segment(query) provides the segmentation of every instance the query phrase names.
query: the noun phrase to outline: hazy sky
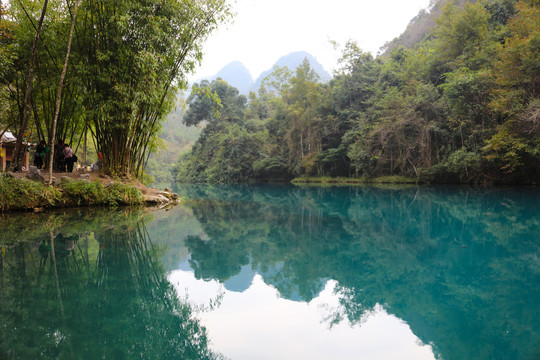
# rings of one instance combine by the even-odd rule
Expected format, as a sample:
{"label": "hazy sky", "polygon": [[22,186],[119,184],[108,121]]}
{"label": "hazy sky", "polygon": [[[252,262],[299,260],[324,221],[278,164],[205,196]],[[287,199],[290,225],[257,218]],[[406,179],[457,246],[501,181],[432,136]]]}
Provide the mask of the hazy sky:
{"label": "hazy sky", "polygon": [[268,69],[282,56],[295,51],[306,51],[312,54],[330,73],[335,67],[339,52],[334,50],[329,41],[334,40],[342,44],[350,39],[356,41],[361,48],[376,55],[379,48],[402,33],[411,19],[418,14],[419,10],[428,7],[429,0],[282,0],[230,0],[237,15],[233,23],[219,28],[209,39],[205,45],[205,58],[193,78],[198,78],[215,75],[221,68],[232,61],[239,60],[244,64],[255,79],[262,72]]}

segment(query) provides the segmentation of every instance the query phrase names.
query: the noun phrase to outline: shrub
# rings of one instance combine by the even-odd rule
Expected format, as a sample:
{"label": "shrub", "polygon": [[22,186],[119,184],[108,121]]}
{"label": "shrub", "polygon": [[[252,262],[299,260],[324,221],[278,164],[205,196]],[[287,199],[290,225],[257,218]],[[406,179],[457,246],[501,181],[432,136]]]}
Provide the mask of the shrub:
{"label": "shrub", "polygon": [[132,185],[115,182],[105,186],[99,182],[90,182],[83,180],[77,181],[69,181],[61,183],[61,188],[63,192],[65,204],[78,205],[105,205],[109,206],[128,205],[134,205],[141,204],[143,200],[141,192],[136,187]]}
{"label": "shrub", "polygon": [[49,206],[53,206],[61,199],[61,192],[56,188],[52,188],[47,186],[42,183],[24,179],[18,179],[5,176],[0,176],[0,210],[3,211],[10,210],[29,209],[37,207]]}
{"label": "shrub", "polygon": [[59,187],[49,187],[42,183],[32,181],[25,179],[18,179],[4,176],[0,176],[0,211],[19,210],[48,207],[75,206],[107,206],[130,205],[138,205],[143,203],[143,197],[141,191],[133,185],[115,182],[105,186],[99,182],[90,182],[85,180],[73,181],[63,181]]}

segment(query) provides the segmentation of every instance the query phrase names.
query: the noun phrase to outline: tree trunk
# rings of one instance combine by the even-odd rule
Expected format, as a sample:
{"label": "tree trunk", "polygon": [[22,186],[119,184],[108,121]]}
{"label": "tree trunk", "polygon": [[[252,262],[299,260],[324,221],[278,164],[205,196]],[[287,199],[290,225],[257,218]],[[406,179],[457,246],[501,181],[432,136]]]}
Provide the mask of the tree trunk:
{"label": "tree trunk", "polygon": [[13,170],[16,167],[21,168],[22,157],[21,152],[23,137],[24,133],[25,133],[31,109],[31,100],[30,102],[33,80],[33,75],[37,50],[37,45],[39,38],[43,21],[47,10],[48,0],[45,0],[42,10],[33,44],[28,76],[25,97],[25,101],[24,114],[16,141],[14,152],[14,159],[11,166]]}
{"label": "tree trunk", "polygon": [[55,136],[56,130],[60,107],[61,101],[61,96],[63,85],[64,80],[68,65],[73,35],[78,7],[81,1],[82,0],[77,0],[75,4],[70,32],[68,42],[65,60],[62,72],[60,77],[56,101],[56,105],[55,112],[52,124],[51,133],[52,135],[50,144],[51,154],[49,161],[49,186],[53,185],[52,184],[52,179],[53,163],[54,155],[53,153],[55,141],[56,141]]}
{"label": "tree trunk", "polygon": [[83,163],[86,168],[87,165],[87,141],[88,125],[89,124],[85,123],[84,136],[84,146],[83,159]]}

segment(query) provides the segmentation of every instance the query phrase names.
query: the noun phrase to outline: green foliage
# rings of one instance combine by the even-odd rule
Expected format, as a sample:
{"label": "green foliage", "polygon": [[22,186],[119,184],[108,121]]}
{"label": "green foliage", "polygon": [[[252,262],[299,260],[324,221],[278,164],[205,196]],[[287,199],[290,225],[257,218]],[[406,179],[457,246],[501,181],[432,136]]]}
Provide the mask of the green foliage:
{"label": "green foliage", "polygon": [[175,110],[168,115],[166,120],[163,124],[161,133],[159,138],[163,145],[161,149],[151,154],[145,168],[145,174],[148,180],[144,183],[159,188],[170,187],[174,180],[174,176],[176,163],[180,155],[190,151],[202,131],[199,126],[188,126],[183,124],[184,106],[184,100],[180,97],[177,101]]}
{"label": "green foliage", "polygon": [[[230,7],[224,0],[196,1],[165,0],[158,4],[144,1],[82,1],[79,9],[67,75],[62,95],[60,112],[55,137],[69,143],[73,149],[78,148],[87,134],[96,151],[103,154],[102,170],[115,175],[131,174],[142,178],[149,154],[158,149],[161,126],[174,106],[177,91],[187,86],[186,75],[191,72],[202,59],[202,45],[208,35],[231,16]],[[4,7],[0,11],[0,124],[16,132],[20,126],[24,104],[30,52],[35,34],[35,20],[41,10],[41,4],[34,1],[22,0],[9,3],[9,11],[6,15]],[[55,110],[57,87],[61,66],[66,54],[66,45],[71,23],[71,9],[62,2],[50,2],[40,36],[31,98],[33,115],[23,140],[35,142],[52,140],[51,126]]]}
{"label": "green foliage", "polygon": [[[485,126],[492,126],[492,120],[493,116],[488,107],[490,99],[490,94],[493,87],[493,81],[490,71],[474,71],[467,67],[463,67],[446,74],[446,82],[441,85],[444,94],[443,101],[446,101],[450,110],[449,119],[452,127],[456,129],[478,125]],[[472,130],[470,128],[465,131],[468,133]]]}
{"label": "green foliage", "polygon": [[0,4],[0,124],[4,124],[5,120],[10,118],[9,103],[10,97],[10,93],[8,85],[12,81],[14,69],[15,55],[13,47],[13,36],[15,24],[5,19],[5,16],[7,12],[4,4]]}
{"label": "green foliage", "polygon": [[254,175],[256,179],[275,180],[279,180],[283,181],[288,179],[290,175],[287,168],[287,164],[281,158],[277,157],[265,157],[253,163],[253,169]]}
{"label": "green foliage", "polygon": [[[189,109],[183,119],[183,123],[188,126],[193,126],[205,121],[210,121],[215,118],[219,118],[221,116],[219,110],[222,106],[220,98],[216,91],[212,91],[208,81],[204,79],[199,86],[199,84],[193,84],[191,95],[188,97],[187,102],[189,106]],[[214,82],[214,87],[218,87],[217,86]]]}
{"label": "green foliage", "polygon": [[[352,42],[345,43],[337,71],[329,84],[320,84],[306,61],[293,72],[278,68],[264,80],[258,96],[251,94],[247,106],[236,106],[236,92],[223,84],[208,84],[211,93],[219,95],[221,118],[213,116],[211,99],[194,94],[189,123],[197,124],[204,120],[209,122],[190,156],[181,161],[178,179],[223,182],[252,180],[289,179],[300,176],[321,178],[351,176],[361,178],[401,175],[425,181],[491,183],[534,182],[539,180],[538,106],[540,50],[539,6],[536,1],[484,0],[472,4],[465,1],[442,1],[434,4],[433,12],[440,14],[430,33],[413,48],[398,47],[375,59]],[[231,122],[253,134],[260,132],[258,153],[246,145],[246,167],[236,167],[227,138],[233,133],[240,133],[238,128],[231,132]],[[231,169],[241,169],[242,177]],[[424,14],[418,20],[433,17]]]}
{"label": "green foliage", "polygon": [[472,178],[476,177],[480,174],[482,159],[481,155],[477,152],[472,151],[468,151],[463,148],[452,153],[444,164],[450,172],[457,174],[462,182],[470,182]]}
{"label": "green foliage", "polygon": [[259,158],[259,148],[261,133],[250,133],[236,124],[232,124],[223,127],[220,131],[210,134],[206,139],[204,146],[200,144],[197,149],[201,149],[200,155],[196,158],[197,153],[187,155],[180,160],[180,167],[178,171],[176,180],[180,182],[195,182],[228,183],[247,182],[254,178],[254,164]]}
{"label": "green foliage", "polygon": [[91,182],[80,180],[78,181],[65,181],[60,184],[60,188],[63,193],[63,203],[70,205],[103,205],[115,207],[119,205],[136,205],[142,203],[142,194],[135,186],[118,182],[113,182],[105,186],[99,182]]}
{"label": "green foliage", "polygon": [[494,68],[495,81],[498,87],[495,91],[495,98],[491,104],[494,109],[510,116],[514,116],[525,108],[528,103],[538,98],[540,91],[540,39],[540,25],[538,19],[540,15],[540,4],[527,4],[524,0],[517,3],[518,12],[515,17],[511,18],[508,25],[510,32],[495,64]]}
{"label": "green foliage", "polygon": [[84,66],[90,70],[88,82],[94,91],[89,94],[89,118],[94,127],[98,149],[104,156],[104,169],[116,174],[133,173],[141,175],[147,157],[148,145],[161,131],[160,125],[174,104],[177,86],[185,86],[185,73],[192,71],[202,57],[201,44],[205,37],[221,22],[228,17],[228,7],[223,0],[216,0],[205,2],[167,0],[158,6],[143,1],[127,2],[106,1],[99,4],[91,2],[87,3],[86,11],[95,19],[84,28],[84,40],[81,45],[89,55],[89,63]]}
{"label": "green foliage", "polygon": [[416,184],[417,180],[416,179],[398,175],[394,175],[392,176],[385,176],[369,178],[365,177],[360,178],[340,177],[306,177],[306,176],[295,178],[291,182],[295,184],[307,184],[311,183],[320,184],[348,184],[346,185],[355,184]]}
{"label": "green foliage", "polygon": [[[207,122],[198,140],[192,149],[192,153],[184,156],[180,159],[175,177],[177,182],[208,182],[217,183],[246,182],[254,177],[253,165],[259,158],[260,151],[259,146],[263,141],[264,133],[258,130],[256,125],[250,121],[246,121],[244,115],[246,108],[246,97],[239,94],[238,90],[220,79],[210,82],[205,81],[200,85],[193,86],[196,90],[188,99],[189,107],[184,118],[184,124],[195,125],[203,121]],[[219,113],[215,112],[216,106],[219,107]]]}
{"label": "green foliage", "polygon": [[121,205],[137,205],[142,204],[143,200],[142,194],[138,188],[133,185],[114,182],[104,185],[97,181],[91,182],[84,180],[73,181],[73,180],[62,181],[58,187],[49,187],[41,182],[31,181],[27,179],[17,179],[4,176],[0,176],[0,211],[23,210],[38,208],[70,207],[77,206],[108,206],[115,207]]}
{"label": "green foliage", "polygon": [[56,188],[51,188],[41,183],[25,179],[17,179],[5,176],[0,176],[0,211],[29,209],[46,206],[54,206],[61,200],[62,194],[60,190]]}
{"label": "green foliage", "polygon": [[482,149],[487,152],[486,159],[500,163],[500,169],[506,173],[512,173],[519,167],[523,165],[522,159],[523,153],[529,152],[529,149],[525,139],[516,137],[512,129],[514,122],[510,120],[498,127],[498,132],[488,140],[486,146]]}
{"label": "green foliage", "polygon": [[447,67],[454,68],[469,57],[473,56],[482,47],[483,43],[488,37],[488,22],[490,17],[489,13],[484,7],[479,4],[472,4],[468,3],[462,8],[458,8],[450,4],[446,6],[442,15],[437,21],[437,26],[434,31],[435,39],[434,48],[440,61],[447,63]]}

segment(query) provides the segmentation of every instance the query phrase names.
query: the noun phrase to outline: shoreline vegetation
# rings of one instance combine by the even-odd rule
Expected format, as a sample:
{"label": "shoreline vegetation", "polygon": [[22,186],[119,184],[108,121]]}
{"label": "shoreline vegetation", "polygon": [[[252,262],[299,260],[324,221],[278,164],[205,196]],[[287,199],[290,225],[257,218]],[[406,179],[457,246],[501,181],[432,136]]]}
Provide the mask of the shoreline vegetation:
{"label": "shoreline vegetation", "polygon": [[[94,174],[92,179],[82,174],[83,178],[64,176],[53,182],[53,186],[49,187],[45,181],[38,181],[23,177],[20,172],[15,175],[11,173],[2,173],[0,177],[0,213],[22,211],[40,212],[46,210],[65,208],[96,207],[138,206],[166,208],[180,204],[179,196],[169,188],[162,190],[145,186],[136,180],[130,179],[114,179],[103,174]],[[303,176],[292,179],[290,183],[297,185],[419,185],[432,185],[430,183],[406,176],[394,175],[373,178],[325,177],[311,177]],[[537,186],[533,183],[528,186]]]}
{"label": "shoreline vegetation", "polygon": [[338,177],[305,177],[305,176],[296,178],[291,181],[294,184],[342,184],[346,185],[365,184],[422,184],[416,179],[399,175],[392,176],[382,176],[374,178],[370,178],[364,177],[360,178]]}
{"label": "shoreline vegetation", "polygon": [[[423,24],[423,34],[407,47],[399,40],[375,57],[352,40],[338,47],[342,54],[331,80],[324,83],[307,58],[294,69],[276,66],[262,82],[258,92],[245,95],[223,79],[203,80],[195,84],[187,100],[188,108],[183,114],[183,123],[188,126],[199,126],[202,133],[191,149],[178,160],[172,172],[178,183],[235,183],[268,181],[309,176],[309,181],[370,183],[377,178],[398,175],[412,178],[423,184],[466,184],[475,186],[510,185],[534,185],[540,183],[540,63],[539,38],[540,2],[531,0],[489,0],[469,1],[435,0],[430,11],[420,14],[409,26]],[[349,175],[362,180],[348,180]],[[325,180],[327,177],[347,180]]]}
{"label": "shoreline vegetation", "polygon": [[0,174],[0,213],[18,211],[29,211],[38,212],[48,209],[84,207],[155,206],[162,208],[177,205],[179,196],[169,189],[161,190],[146,187],[137,181],[130,179],[115,179],[100,174],[91,180],[89,176],[84,178],[75,178],[64,176],[50,187],[43,181],[32,180],[24,177],[16,176],[10,173]]}

